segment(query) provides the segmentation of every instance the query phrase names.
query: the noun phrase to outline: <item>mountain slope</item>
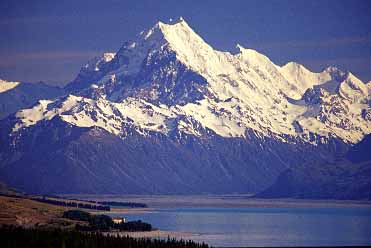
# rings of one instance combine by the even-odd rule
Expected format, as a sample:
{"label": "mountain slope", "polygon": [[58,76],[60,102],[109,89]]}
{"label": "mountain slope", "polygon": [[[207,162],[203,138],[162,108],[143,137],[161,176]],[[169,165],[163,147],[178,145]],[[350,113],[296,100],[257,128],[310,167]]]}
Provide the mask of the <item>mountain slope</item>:
{"label": "mountain slope", "polygon": [[368,155],[370,150],[370,139],[371,135],[368,135],[359,143],[350,149],[345,156],[332,163],[326,164],[312,164],[304,166],[293,167],[283,172],[272,185],[262,192],[258,193],[255,197],[264,198],[307,198],[340,199],[360,199],[371,200],[371,157]]}
{"label": "mountain slope", "polygon": [[62,89],[55,87],[50,86],[40,82],[35,84],[19,82],[8,82],[0,79],[0,119],[7,117],[7,116],[16,112],[21,109],[25,108],[30,107],[38,101],[37,100],[54,98],[63,94],[64,92]]}
{"label": "mountain slope", "polygon": [[344,72],[332,67],[318,73],[311,72],[300,65],[292,62],[280,67],[258,52],[238,46],[240,53],[234,54],[215,50],[193,31],[184,20],[180,19],[178,23],[170,24],[158,23],[146,32],[140,33],[134,41],[125,43],[116,54],[108,53],[94,59],[82,68],[75,80],[66,86],[67,94],[56,99],[40,101],[31,108],[20,110],[14,115],[1,122],[0,179],[25,191],[61,193],[248,193],[261,191],[271,185],[282,172],[295,167],[333,163],[339,157],[344,155],[350,147],[371,132],[370,88],[349,72]]}
{"label": "mountain slope", "polygon": [[366,135],[363,140],[352,147],[349,151],[347,155],[347,159],[354,163],[358,163],[362,162],[371,161],[371,155],[370,151],[371,147],[371,135]]}
{"label": "mountain slope", "polygon": [[[188,134],[175,135],[171,138],[161,133],[151,132],[144,136],[136,131],[128,131],[127,135],[124,140],[100,128],[86,128],[76,127],[65,122],[58,117],[54,117],[49,121],[44,121],[27,129],[22,130],[16,140],[7,136],[7,131],[3,132],[1,140],[6,142],[0,144],[1,151],[9,151],[6,156],[2,156],[2,161],[7,165],[1,168],[0,179],[25,191],[35,193],[172,193],[238,193],[255,192],[271,184],[281,172],[296,161],[305,161],[307,154],[313,155],[309,161],[322,161],[321,156],[328,156],[329,150],[304,144],[300,146],[292,144],[284,144],[273,139],[259,137],[256,133],[249,134],[249,141],[239,138],[231,139],[213,135],[204,140]],[[330,146],[339,150],[344,149],[344,144],[338,143]],[[10,130],[13,125],[7,125]]]}

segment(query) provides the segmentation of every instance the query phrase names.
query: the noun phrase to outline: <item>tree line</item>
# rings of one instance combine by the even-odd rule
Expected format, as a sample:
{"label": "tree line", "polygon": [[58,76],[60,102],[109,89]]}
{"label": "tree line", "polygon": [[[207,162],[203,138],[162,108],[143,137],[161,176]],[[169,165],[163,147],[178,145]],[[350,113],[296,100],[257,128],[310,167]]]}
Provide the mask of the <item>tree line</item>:
{"label": "tree line", "polygon": [[118,223],[114,223],[111,217],[106,215],[95,215],[79,210],[69,210],[65,211],[62,217],[68,219],[86,222],[89,224],[87,225],[76,225],[76,229],[82,231],[109,231],[113,229],[124,231],[152,231],[152,225],[141,221],[140,220],[127,222]]}
{"label": "tree line", "polygon": [[169,238],[167,239],[132,238],[127,236],[120,236],[104,235],[98,232],[82,232],[74,230],[50,229],[26,229],[21,227],[7,226],[0,227],[0,243],[2,248],[16,248],[20,247],[27,248],[31,248],[35,247],[40,248],[109,248],[185,248],[208,248],[209,246],[205,243],[200,244],[193,241],[178,240]]}
{"label": "tree line", "polygon": [[148,206],[148,205],[144,203],[132,202],[128,202],[110,201],[102,201],[84,200],[72,198],[63,198],[59,196],[53,195],[44,195],[43,194],[42,199],[48,199],[52,198],[57,199],[61,199],[61,201],[69,201],[67,200],[74,201],[82,201],[96,204],[110,206],[126,207],[133,208],[147,208]]}
{"label": "tree line", "polygon": [[82,208],[89,209],[106,211],[110,211],[111,210],[110,206],[104,205],[93,204],[87,203],[78,202],[74,201],[60,200],[51,199],[44,197],[40,198],[32,198],[32,200],[49,204],[62,206],[76,208]]}

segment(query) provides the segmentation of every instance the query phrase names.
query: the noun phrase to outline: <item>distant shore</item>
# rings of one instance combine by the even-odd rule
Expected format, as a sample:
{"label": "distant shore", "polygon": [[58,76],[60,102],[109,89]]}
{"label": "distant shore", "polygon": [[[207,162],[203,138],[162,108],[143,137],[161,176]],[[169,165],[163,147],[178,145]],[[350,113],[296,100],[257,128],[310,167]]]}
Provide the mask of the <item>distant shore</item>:
{"label": "distant shore", "polygon": [[99,211],[93,210],[88,212],[92,213],[107,214],[133,214],[150,213],[152,212],[156,209],[150,208],[123,208],[111,207],[111,210],[109,211]]}
{"label": "distant shore", "polygon": [[99,196],[95,195],[73,195],[73,197],[78,197],[82,199],[107,200],[114,200],[118,201],[122,200],[139,202],[147,204],[150,208],[113,208],[111,213],[117,212],[120,213],[142,213],[151,212],[161,208],[189,208],[194,207],[241,208],[329,208],[344,207],[367,208],[371,208],[371,201],[349,200],[323,200],[325,199],[317,200],[284,198],[278,199],[263,199],[253,198],[249,195],[168,195],[103,195]]}

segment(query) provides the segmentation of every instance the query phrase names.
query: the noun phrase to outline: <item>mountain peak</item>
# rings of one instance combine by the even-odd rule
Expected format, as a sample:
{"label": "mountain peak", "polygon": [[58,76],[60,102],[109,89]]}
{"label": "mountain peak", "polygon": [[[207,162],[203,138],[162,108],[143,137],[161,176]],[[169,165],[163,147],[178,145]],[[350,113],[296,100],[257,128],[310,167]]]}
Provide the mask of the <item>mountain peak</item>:
{"label": "mountain peak", "polygon": [[[160,21],[147,31],[143,31],[136,40],[130,43],[126,43],[118,53],[128,58],[132,52],[139,54],[138,61],[131,65],[127,65],[136,69],[149,53],[155,53],[165,47],[175,53],[178,59],[188,66],[191,67],[197,71],[205,61],[210,59],[209,55],[215,50],[203,40],[188,24],[181,16],[176,22],[164,23]],[[129,70],[133,72],[137,70]],[[139,56],[141,61],[139,62]]]}
{"label": "mountain peak", "polygon": [[167,25],[172,25],[184,22],[186,23],[185,19],[181,16],[179,17],[177,18],[179,19],[174,20],[176,19],[171,18],[169,19],[169,23],[165,23],[161,21],[157,22],[159,23]]}
{"label": "mountain peak", "polygon": [[283,66],[282,66],[283,68],[298,69],[300,68],[301,69],[305,68],[302,64],[292,61],[291,61],[287,63]]}
{"label": "mountain peak", "polygon": [[333,72],[337,72],[341,70],[335,66],[329,66],[327,67],[322,71],[325,72],[330,72],[328,73]]}
{"label": "mountain peak", "polygon": [[140,39],[147,40],[148,40],[152,37],[164,36],[168,33],[172,31],[177,31],[181,30],[184,32],[189,32],[187,33],[193,32],[192,28],[190,27],[183,17],[178,17],[180,18],[176,21],[172,21],[174,20],[170,18],[169,23],[161,22],[163,21],[158,21],[156,24],[146,31],[142,31],[139,35]]}
{"label": "mountain peak", "polygon": [[344,76],[344,80],[340,83],[339,88],[339,94],[343,97],[354,102],[362,103],[363,102],[368,102],[369,94],[367,85],[363,83],[363,82],[350,72],[348,71]]}
{"label": "mountain peak", "polygon": [[2,93],[10,90],[18,86],[19,82],[11,82],[4,80],[0,79],[0,93]]}
{"label": "mountain peak", "polygon": [[179,45],[180,43],[184,43],[188,42],[193,41],[204,43],[206,44],[200,36],[194,32],[194,31],[182,17],[180,17],[178,21],[174,23],[171,23],[167,24],[160,22],[158,23],[159,27],[163,34],[166,40],[170,43],[174,45]]}
{"label": "mountain peak", "polygon": [[190,27],[184,18],[180,16],[177,20],[175,20],[171,18],[168,23],[167,23],[160,21],[154,26],[158,26],[161,27],[168,26],[173,26],[173,27],[177,25],[184,26],[182,27],[191,29]]}

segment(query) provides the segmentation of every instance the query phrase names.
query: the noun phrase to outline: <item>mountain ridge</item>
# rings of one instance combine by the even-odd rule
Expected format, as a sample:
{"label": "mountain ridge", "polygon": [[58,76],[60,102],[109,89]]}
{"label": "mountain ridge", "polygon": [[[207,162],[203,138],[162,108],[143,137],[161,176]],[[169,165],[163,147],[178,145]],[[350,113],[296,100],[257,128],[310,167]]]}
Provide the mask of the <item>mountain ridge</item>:
{"label": "mountain ridge", "polygon": [[46,84],[42,82],[35,83],[17,82],[11,82],[4,80],[0,79],[0,119],[3,119],[12,114],[24,108],[31,107],[35,104],[42,99],[48,99],[57,97],[64,94],[64,90],[58,87],[51,86]]}
{"label": "mountain ridge", "polygon": [[[150,109],[153,104],[174,116],[184,115],[190,116],[202,125],[225,137],[242,137],[247,129],[251,128],[266,133],[270,130],[277,135],[293,135],[310,142],[310,132],[320,136],[324,141],[333,135],[351,143],[359,142],[371,129],[371,124],[368,119],[362,119],[362,111],[366,113],[371,112],[367,101],[371,98],[366,85],[349,72],[345,73],[331,66],[320,73],[313,73],[297,63],[289,63],[282,67],[276,65],[265,56],[253,50],[238,46],[240,52],[234,55],[228,52],[217,51],[203,41],[183,19],[173,24],[157,23],[154,27],[138,36],[138,40],[125,44],[115,55],[111,54],[109,59],[98,59],[100,65],[92,70],[85,71],[85,66],[74,81],[65,88],[74,94],[89,99],[104,99],[115,105],[124,103],[122,107],[128,110],[126,102],[139,100]],[[308,94],[318,99],[314,102],[301,101],[308,90]],[[170,118],[164,118],[162,122],[153,122],[158,126],[166,126],[166,121]],[[189,133],[198,133],[187,123],[186,128]],[[82,85],[86,88],[80,89],[81,78],[87,78]],[[147,123],[140,128],[151,128],[152,123]],[[334,103],[340,107],[333,110]],[[130,109],[136,113],[139,109]],[[108,126],[106,130],[113,130]],[[72,89],[77,84],[76,90]],[[88,81],[90,86],[85,85]]]}

